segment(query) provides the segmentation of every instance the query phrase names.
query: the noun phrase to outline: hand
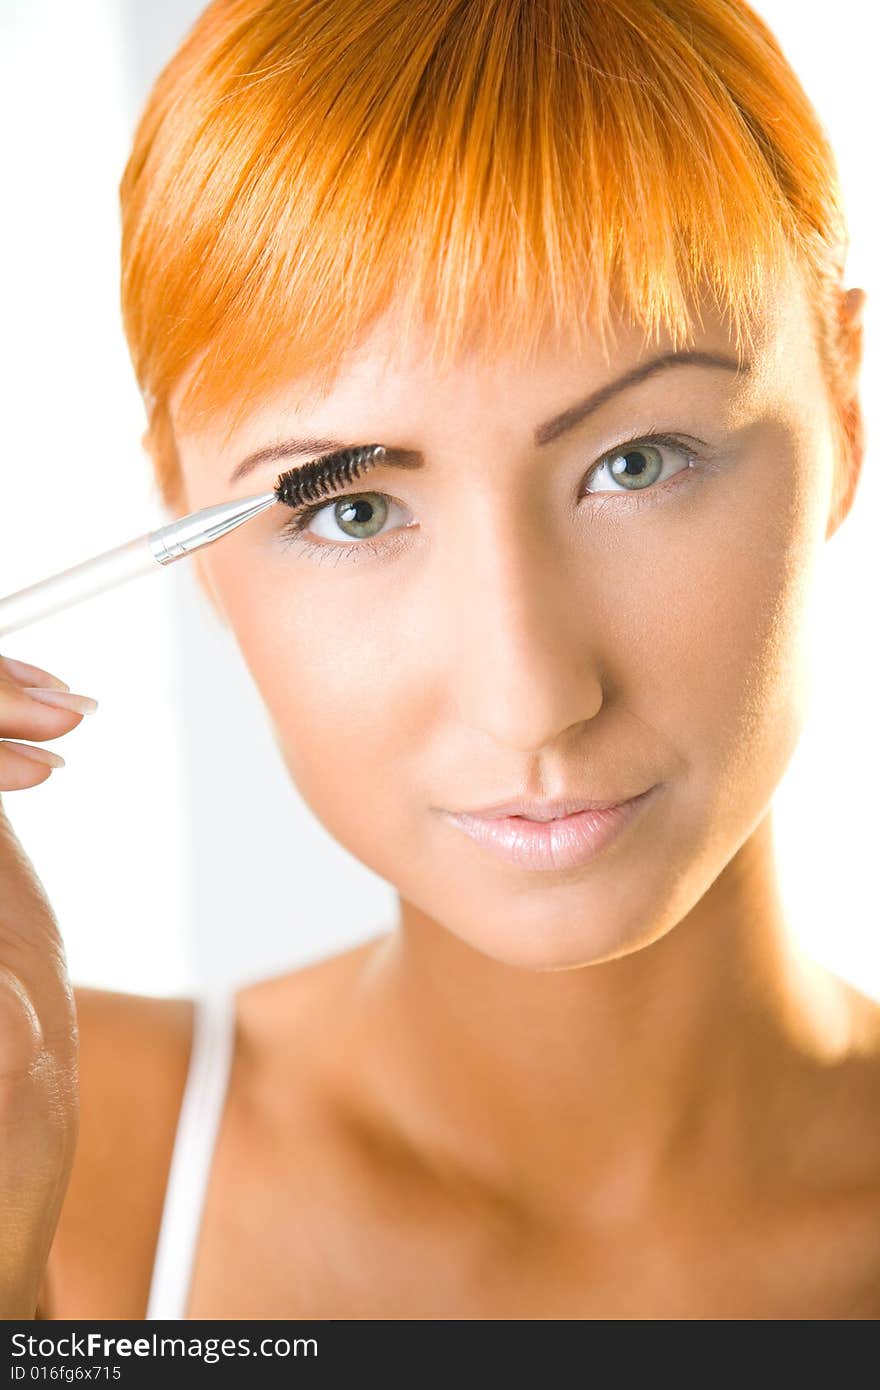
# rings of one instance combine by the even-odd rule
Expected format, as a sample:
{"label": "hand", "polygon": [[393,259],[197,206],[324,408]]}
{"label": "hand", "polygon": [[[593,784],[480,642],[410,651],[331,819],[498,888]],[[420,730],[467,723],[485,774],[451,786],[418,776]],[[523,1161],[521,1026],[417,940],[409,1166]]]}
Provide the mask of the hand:
{"label": "hand", "polygon": [[[72,1169],[78,1131],[78,1039],[75,1006],[59,927],[39,879],[9,821],[0,795],[0,1319],[33,1318],[42,1279]],[[0,792],[17,791],[43,783],[64,760],[50,751],[20,740],[53,740],[79,726],[85,710],[46,703],[39,695],[67,695],[67,703],[84,700],[41,668],[0,656]]]}

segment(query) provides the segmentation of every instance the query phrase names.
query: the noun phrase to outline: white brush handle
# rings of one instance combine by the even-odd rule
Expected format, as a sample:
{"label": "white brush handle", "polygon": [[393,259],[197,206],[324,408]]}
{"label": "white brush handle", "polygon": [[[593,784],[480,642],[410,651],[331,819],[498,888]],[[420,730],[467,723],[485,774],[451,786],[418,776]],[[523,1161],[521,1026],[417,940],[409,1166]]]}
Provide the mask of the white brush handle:
{"label": "white brush handle", "polygon": [[17,629],[125,581],[158,568],[148,533],[34,584],[0,600],[0,636]]}
{"label": "white brush handle", "polygon": [[8,633],[130,579],[159,569],[218,539],[280,499],[273,491],[201,509],[10,595],[0,600],[0,637]]}

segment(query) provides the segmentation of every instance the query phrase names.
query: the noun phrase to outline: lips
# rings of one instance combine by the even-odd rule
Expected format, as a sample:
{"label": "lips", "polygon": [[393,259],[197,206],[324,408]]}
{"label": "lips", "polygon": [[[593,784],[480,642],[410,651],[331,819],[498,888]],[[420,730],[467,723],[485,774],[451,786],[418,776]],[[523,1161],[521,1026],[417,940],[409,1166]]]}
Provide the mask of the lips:
{"label": "lips", "polygon": [[542,798],[522,797],[456,813],[484,819],[496,819],[504,817],[520,817],[536,822],[547,822],[590,810],[605,810],[624,803],[633,797],[626,794],[614,797],[589,799],[585,797]]}
{"label": "lips", "polygon": [[[548,819],[529,818],[518,813],[506,814],[502,807],[493,807],[480,814],[443,812],[445,816],[479,846],[508,863],[536,871],[554,871],[583,866],[607,848],[641,812],[661,784],[622,802],[612,802]],[[553,804],[545,801],[537,806],[544,816]],[[524,806],[522,800],[507,805]]]}

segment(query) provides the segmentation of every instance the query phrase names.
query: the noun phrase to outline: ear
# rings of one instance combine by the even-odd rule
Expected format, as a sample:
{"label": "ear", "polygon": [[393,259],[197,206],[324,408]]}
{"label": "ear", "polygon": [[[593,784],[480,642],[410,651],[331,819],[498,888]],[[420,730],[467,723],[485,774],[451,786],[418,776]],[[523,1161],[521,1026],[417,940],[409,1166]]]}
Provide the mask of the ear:
{"label": "ear", "polygon": [[826,530],[826,541],[834,534],[851,509],[862,469],[865,449],[863,416],[859,396],[859,384],[863,347],[862,317],[866,294],[862,288],[848,289],[840,302],[840,344],[844,362],[842,387],[843,398],[838,406],[835,421],[836,442],[832,499]]}

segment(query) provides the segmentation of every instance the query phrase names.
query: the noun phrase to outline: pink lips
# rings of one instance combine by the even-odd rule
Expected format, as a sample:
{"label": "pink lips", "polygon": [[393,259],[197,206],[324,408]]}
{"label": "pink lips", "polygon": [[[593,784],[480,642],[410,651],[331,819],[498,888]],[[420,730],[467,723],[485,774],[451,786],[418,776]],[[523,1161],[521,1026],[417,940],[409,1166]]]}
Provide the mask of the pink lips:
{"label": "pink lips", "polygon": [[518,816],[484,817],[461,813],[443,812],[447,817],[477,843],[507,862],[533,870],[560,870],[580,866],[590,861],[613,841],[636,815],[656,788],[652,788],[629,800],[607,808],[587,810],[546,821],[535,821]]}

